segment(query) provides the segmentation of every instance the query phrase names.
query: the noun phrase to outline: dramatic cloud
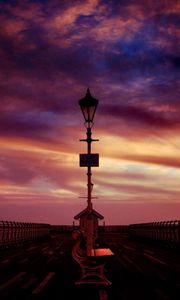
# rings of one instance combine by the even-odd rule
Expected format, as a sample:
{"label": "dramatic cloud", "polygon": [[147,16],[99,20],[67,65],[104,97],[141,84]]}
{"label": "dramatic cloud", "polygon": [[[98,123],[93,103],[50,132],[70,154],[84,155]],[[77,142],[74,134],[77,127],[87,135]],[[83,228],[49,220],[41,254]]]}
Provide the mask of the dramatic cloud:
{"label": "dramatic cloud", "polygon": [[[100,154],[100,168],[93,168],[93,193],[100,198],[94,200],[94,206],[102,211],[109,223],[128,223],[172,218],[176,218],[180,199],[179,181],[180,177],[180,112],[179,89],[179,51],[178,44],[179,38],[180,10],[179,1],[133,0],[112,1],[98,0],[58,1],[9,0],[0,2],[0,114],[0,218],[56,223],[71,223],[75,214],[86,206],[86,199],[77,197],[86,197],[86,169],[79,167],[78,154],[86,152],[87,145],[78,141],[86,136],[83,120],[77,100],[82,98],[89,87],[93,96],[100,99],[93,129],[93,137],[101,139],[99,143],[93,143],[92,151]],[[161,210],[157,214],[155,207]]]}

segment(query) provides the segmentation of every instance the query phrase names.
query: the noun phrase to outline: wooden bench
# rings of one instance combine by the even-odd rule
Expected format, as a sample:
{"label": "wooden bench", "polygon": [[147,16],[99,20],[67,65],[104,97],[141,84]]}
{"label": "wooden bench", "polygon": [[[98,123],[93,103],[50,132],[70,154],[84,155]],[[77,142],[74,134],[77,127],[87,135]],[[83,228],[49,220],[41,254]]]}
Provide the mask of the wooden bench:
{"label": "wooden bench", "polygon": [[104,267],[107,261],[110,257],[114,256],[114,253],[108,248],[93,248],[91,251],[91,255],[87,255],[84,238],[80,232],[73,232],[73,237],[76,241],[76,242],[72,250],[72,255],[73,257],[81,267],[81,277],[74,283],[79,284],[83,284],[104,285],[111,285],[111,283],[106,277],[104,273]]}

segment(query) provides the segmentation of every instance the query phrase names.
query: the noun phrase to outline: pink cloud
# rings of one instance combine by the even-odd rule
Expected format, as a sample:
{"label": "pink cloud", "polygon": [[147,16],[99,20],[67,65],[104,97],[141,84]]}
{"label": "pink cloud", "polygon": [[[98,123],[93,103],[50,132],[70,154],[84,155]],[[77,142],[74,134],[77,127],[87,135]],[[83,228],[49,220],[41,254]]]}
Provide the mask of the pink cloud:
{"label": "pink cloud", "polygon": [[[86,195],[86,170],[78,167],[78,154],[86,151],[86,143],[79,143],[79,139],[87,137],[77,99],[84,97],[87,87],[91,88],[93,95],[100,100],[93,130],[93,137],[101,139],[99,143],[93,145],[93,151],[99,152],[105,164],[97,170],[93,170],[94,194],[99,194],[99,199],[93,203],[103,212],[110,223],[128,223],[176,217],[179,198],[179,135],[180,127],[177,71],[178,67],[177,38],[178,33],[177,20],[178,4],[174,1],[133,1],[127,2],[109,1],[61,1],[53,0],[48,3],[24,1],[1,1],[0,64],[1,117],[0,122],[0,155],[1,217],[21,220],[63,223],[72,223],[73,215],[86,205],[86,200],[80,200],[77,196]],[[172,209],[168,209],[169,201],[173,202]]]}

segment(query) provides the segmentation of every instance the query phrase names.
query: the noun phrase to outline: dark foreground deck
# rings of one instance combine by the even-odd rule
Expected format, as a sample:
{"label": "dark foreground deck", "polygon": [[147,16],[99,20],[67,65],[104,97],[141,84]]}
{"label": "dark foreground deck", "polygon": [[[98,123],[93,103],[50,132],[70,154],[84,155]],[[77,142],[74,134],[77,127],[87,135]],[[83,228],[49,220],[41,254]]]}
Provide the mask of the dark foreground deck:
{"label": "dark foreground deck", "polygon": [[69,299],[104,300],[158,300],[180,300],[180,250],[160,246],[160,245],[139,241],[129,240],[125,234],[112,234],[108,233],[100,235],[100,243],[104,246],[108,247],[116,254],[107,262],[105,271],[107,277],[112,283],[110,287],[96,286],[78,286],[74,284],[79,277],[80,273],[79,266],[71,257],[71,252],[74,242],[70,234],[62,234],[57,236],[53,236],[47,241],[33,243],[22,246],[18,248],[2,250],[0,252],[0,299],[3,300],[21,299],[26,300],[65,300]]}

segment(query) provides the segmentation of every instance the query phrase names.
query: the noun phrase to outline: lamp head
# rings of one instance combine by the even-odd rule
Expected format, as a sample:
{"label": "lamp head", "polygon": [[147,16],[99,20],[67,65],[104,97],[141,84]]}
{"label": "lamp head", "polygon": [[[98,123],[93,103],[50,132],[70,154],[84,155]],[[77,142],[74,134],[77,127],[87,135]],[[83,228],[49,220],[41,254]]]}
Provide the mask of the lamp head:
{"label": "lamp head", "polygon": [[91,96],[91,94],[89,89],[88,87],[85,97],[79,100],[79,104],[81,109],[86,123],[88,127],[92,127],[93,123],[94,116],[97,108],[98,104],[99,101]]}

